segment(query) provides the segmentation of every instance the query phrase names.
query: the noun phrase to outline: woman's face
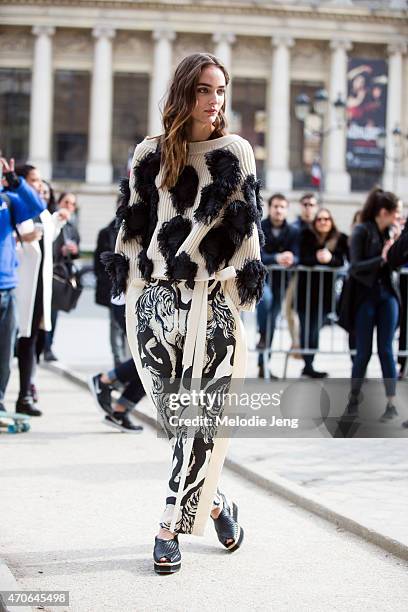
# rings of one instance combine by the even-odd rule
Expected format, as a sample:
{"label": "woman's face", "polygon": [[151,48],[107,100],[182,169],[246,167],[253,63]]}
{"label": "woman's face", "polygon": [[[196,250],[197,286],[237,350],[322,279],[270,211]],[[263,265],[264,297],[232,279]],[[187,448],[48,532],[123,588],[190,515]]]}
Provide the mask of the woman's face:
{"label": "woman's face", "polygon": [[71,214],[75,212],[76,208],[76,199],[75,195],[71,193],[67,193],[62,200],[58,203],[58,207],[67,209]]}
{"label": "woman's face", "polygon": [[50,198],[50,191],[49,187],[46,183],[42,182],[42,189],[41,193],[42,197],[48,205]]}
{"label": "woman's face", "polygon": [[398,219],[400,215],[400,209],[396,208],[395,210],[389,211],[385,208],[381,208],[379,213],[377,217],[378,217],[381,223],[382,227],[387,228],[392,227],[390,226],[395,225],[398,223]]}
{"label": "woman's face", "polygon": [[196,89],[196,105],[192,113],[191,117],[193,121],[199,123],[201,127],[209,126],[213,125],[224,103],[226,83],[224,74],[221,69],[214,65],[210,65],[202,69]]}
{"label": "woman's face", "polygon": [[330,214],[326,210],[322,209],[317,214],[315,220],[315,228],[318,233],[323,235],[328,234],[331,230],[333,226],[332,221]]}

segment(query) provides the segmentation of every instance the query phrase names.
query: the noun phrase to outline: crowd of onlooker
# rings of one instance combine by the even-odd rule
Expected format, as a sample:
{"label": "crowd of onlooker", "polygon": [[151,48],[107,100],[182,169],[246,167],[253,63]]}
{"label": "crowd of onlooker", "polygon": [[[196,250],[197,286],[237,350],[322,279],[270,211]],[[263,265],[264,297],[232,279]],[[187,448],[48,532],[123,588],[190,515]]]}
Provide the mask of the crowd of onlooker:
{"label": "crowd of onlooker", "polygon": [[[396,381],[404,376],[406,359],[402,354],[399,358],[400,370],[398,374],[393,349],[393,341],[399,327],[399,352],[405,352],[407,347],[407,276],[394,274],[397,266],[408,264],[408,253],[396,262],[391,253],[403,243],[398,240],[404,230],[403,203],[396,195],[377,187],[370,192],[363,207],[353,217],[350,237],[339,231],[330,210],[319,205],[313,193],[305,193],[300,200],[300,214],[293,223],[288,223],[289,203],[283,194],[277,193],[268,198],[268,216],[261,222],[266,241],[261,250],[262,261],[270,270],[261,300],[257,307],[257,321],[259,334],[258,351],[258,373],[259,377],[277,378],[270,371],[266,373],[265,357],[269,357],[277,319],[284,305],[288,327],[292,340],[292,351],[298,351],[305,362],[302,375],[312,378],[325,378],[328,372],[317,371],[312,365],[318,348],[320,329],[331,315],[348,331],[352,360],[351,389],[346,414],[352,418],[357,416],[361,389],[371,355],[374,332],[376,328],[378,350],[387,398],[386,410],[380,419],[385,422],[398,415],[395,407]],[[336,291],[339,273],[344,282],[342,292]]]}
{"label": "crowd of onlooker", "polygon": [[[57,199],[52,186],[42,178],[37,168],[29,164],[15,167],[14,161],[1,158],[2,182],[0,209],[0,411],[5,412],[4,400],[13,356],[17,357],[19,376],[19,391],[15,406],[15,413],[40,417],[42,413],[38,406],[38,393],[35,379],[37,362],[42,358],[47,362],[58,361],[52,347],[59,309],[55,299],[55,277],[62,264],[69,269],[74,267],[74,260],[80,256],[77,198],[73,192],[62,192]],[[131,421],[130,411],[144,394],[144,390],[128,352],[124,324],[124,306],[111,304],[111,284],[100,258],[101,252],[114,250],[118,228],[114,220],[99,232],[94,258],[94,271],[96,279],[95,302],[110,309],[110,339],[115,368],[104,375],[93,377],[90,382],[91,390],[104,413],[106,424],[127,431],[137,432],[143,429]],[[112,396],[112,384],[116,381],[122,385],[122,395],[114,402]]]}
{"label": "crowd of onlooker", "polygon": [[[407,347],[407,275],[395,275],[395,267],[408,264],[408,253],[403,250],[404,240],[397,240],[405,232],[402,201],[392,193],[375,187],[368,195],[364,206],[353,217],[349,236],[340,231],[329,209],[320,205],[312,192],[301,196],[299,214],[294,222],[288,223],[289,201],[282,193],[274,193],[267,202],[267,216],[261,221],[266,243],[261,249],[262,262],[270,269],[262,297],[257,307],[258,343],[258,377],[277,378],[267,368],[278,316],[284,313],[292,341],[292,351],[304,360],[303,377],[325,378],[328,372],[317,371],[313,364],[318,349],[320,328],[333,317],[348,331],[352,360],[351,391],[346,413],[351,417],[357,416],[361,388],[371,355],[374,329],[377,333],[378,352],[384,379],[387,401],[383,422],[397,415],[394,403],[397,379],[405,374],[406,357],[399,356],[400,370],[397,374],[392,342],[399,327],[399,351],[404,352]],[[28,164],[15,168],[14,161],[1,158],[3,175],[0,208],[0,410],[4,410],[4,399],[13,354],[17,356],[19,375],[19,390],[15,412],[36,416],[40,415],[35,377],[36,365],[42,354],[45,361],[54,361],[53,339],[59,313],[52,300],[53,270],[61,262],[68,266],[79,256],[78,208],[75,193],[63,192],[57,199],[51,185],[41,177],[37,168]],[[123,305],[112,304],[110,282],[100,258],[102,252],[114,250],[118,228],[115,219],[99,233],[94,256],[94,270],[96,278],[95,302],[108,308],[110,315],[110,337],[115,369],[91,377],[90,388],[109,425],[129,431],[141,430],[129,420],[129,412],[145,392],[127,351]],[[113,403],[111,392],[116,381],[123,385],[121,397]],[[338,276],[343,280],[343,291],[338,290]]]}

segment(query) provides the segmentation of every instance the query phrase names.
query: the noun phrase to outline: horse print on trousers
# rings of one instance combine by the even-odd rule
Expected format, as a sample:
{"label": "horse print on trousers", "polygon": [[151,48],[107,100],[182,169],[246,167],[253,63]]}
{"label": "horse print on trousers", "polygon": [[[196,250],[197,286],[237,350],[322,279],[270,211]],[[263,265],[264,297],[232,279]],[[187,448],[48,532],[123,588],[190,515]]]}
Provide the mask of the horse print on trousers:
{"label": "horse print on trousers", "polygon": [[[168,422],[174,411],[169,407],[168,392],[177,391],[182,380],[184,389],[190,389],[192,365],[183,372],[183,352],[193,291],[184,281],[171,282],[165,279],[154,279],[145,286],[135,305],[137,342],[142,366],[151,377],[152,398],[167,434],[173,443],[173,459],[166,500],[166,508],[160,525],[169,529],[178,493],[187,437],[187,427],[173,426]],[[217,393],[219,398],[228,390],[231,380],[235,350],[235,318],[226,302],[219,280],[209,280],[205,355],[202,373],[201,388],[207,393]],[[192,533],[197,508],[213,447],[217,428],[214,421],[214,425],[200,425],[195,434],[192,450],[188,459],[188,470],[181,497],[181,503],[176,525],[177,533]],[[222,414],[223,405],[221,399],[210,406],[205,404],[200,407],[200,415],[214,417]]]}

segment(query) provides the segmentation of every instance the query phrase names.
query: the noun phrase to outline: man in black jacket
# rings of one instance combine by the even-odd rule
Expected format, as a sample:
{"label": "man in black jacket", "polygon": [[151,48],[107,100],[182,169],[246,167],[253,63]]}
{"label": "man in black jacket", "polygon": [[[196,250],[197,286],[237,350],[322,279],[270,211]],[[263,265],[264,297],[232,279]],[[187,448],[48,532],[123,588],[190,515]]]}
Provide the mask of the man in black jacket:
{"label": "man in black jacket", "polygon": [[[299,234],[296,228],[287,223],[289,203],[283,194],[277,193],[270,197],[268,204],[268,217],[261,222],[262,227],[265,237],[265,244],[261,251],[262,262],[266,265],[277,264],[286,269],[298,263]],[[287,272],[275,270],[269,273],[267,282],[265,283],[263,296],[257,307],[257,317],[260,339],[257,348],[268,350],[273,340],[276,321],[281,309],[281,305],[284,298],[289,276]],[[263,354],[260,353],[258,359],[259,377],[264,377],[264,363]],[[276,377],[271,374],[272,379]]]}
{"label": "man in black jacket", "polygon": [[100,230],[97,239],[97,245],[94,254],[94,271],[96,280],[95,303],[110,308],[110,341],[115,367],[128,358],[125,353],[126,341],[125,334],[118,324],[114,315],[114,307],[111,303],[111,282],[100,259],[101,254],[106,251],[114,251],[116,239],[118,231],[116,227],[116,217],[109,225]]}

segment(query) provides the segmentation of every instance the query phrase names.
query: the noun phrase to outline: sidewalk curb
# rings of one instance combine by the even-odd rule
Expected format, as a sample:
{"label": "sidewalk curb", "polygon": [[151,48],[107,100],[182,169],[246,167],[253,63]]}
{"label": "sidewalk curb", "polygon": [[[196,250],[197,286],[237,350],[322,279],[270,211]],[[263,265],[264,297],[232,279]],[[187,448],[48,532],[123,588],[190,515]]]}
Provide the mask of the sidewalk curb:
{"label": "sidewalk curb", "polygon": [[[338,527],[346,530],[354,534],[392,554],[408,562],[408,545],[383,534],[363,524],[336,510],[327,503],[322,503],[318,498],[311,494],[302,487],[276,474],[266,477],[244,466],[234,459],[225,458],[225,466],[232,471],[265,490],[280,496],[332,523]],[[81,387],[88,390],[88,385],[86,379],[72,371],[61,363],[42,363],[42,367],[62,376]],[[156,419],[141,411],[135,409],[131,412],[145,423],[156,429],[160,429]]]}
{"label": "sidewalk curb", "polygon": [[[19,591],[23,590],[18,584],[13,574],[7,564],[3,559],[0,559],[0,591]],[[7,607],[1,595],[0,596],[0,612],[12,612],[16,609],[14,606],[10,607]],[[19,612],[32,612],[32,607],[22,606],[18,606]]]}

